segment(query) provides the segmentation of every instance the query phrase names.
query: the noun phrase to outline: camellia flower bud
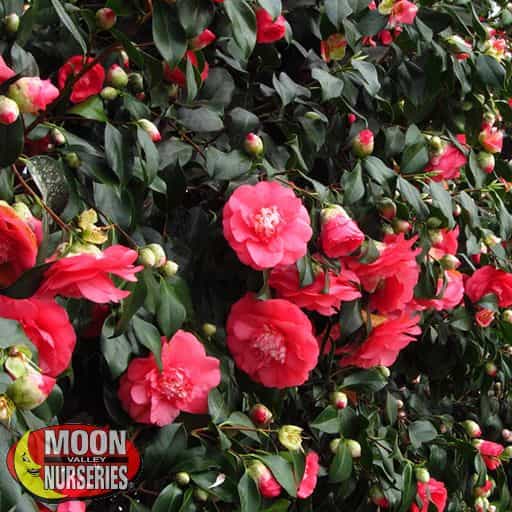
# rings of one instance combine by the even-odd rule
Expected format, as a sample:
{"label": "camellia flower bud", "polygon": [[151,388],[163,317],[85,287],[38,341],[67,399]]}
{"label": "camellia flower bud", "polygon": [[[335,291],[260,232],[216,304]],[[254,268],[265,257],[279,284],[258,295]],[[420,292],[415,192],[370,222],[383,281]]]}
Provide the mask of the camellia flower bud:
{"label": "camellia flower bud", "polygon": [[6,395],[0,395],[0,423],[7,424],[10,420],[15,410],[15,406],[11,399]]}
{"label": "camellia flower bud", "polygon": [[331,441],[329,444],[330,451],[334,454],[336,453],[342,440],[341,438],[336,438],[332,440]]}
{"label": "camellia flower bud", "polygon": [[22,346],[14,346],[10,348],[4,363],[4,369],[12,379],[17,379],[32,369],[31,359],[32,355],[28,347]]}
{"label": "camellia flower bud", "polygon": [[131,73],[128,75],[129,81],[129,86],[131,90],[135,93],[136,93],[140,92],[144,90],[144,83],[142,75],[138,73]]}
{"label": "camellia flower bud", "polygon": [[428,483],[430,480],[430,474],[427,469],[422,467],[419,467],[415,469],[415,476],[417,481],[423,483]]}
{"label": "camellia flower bud", "polygon": [[271,423],[273,416],[271,412],[265,405],[258,403],[253,406],[250,411],[249,415],[254,424],[260,427],[264,427]]}
{"label": "camellia flower bud", "polygon": [[20,23],[20,19],[17,13],[12,13],[6,16],[5,16],[4,20],[6,31],[9,34],[14,34],[18,31]]}
{"label": "camellia flower bud", "polygon": [[107,75],[107,79],[108,83],[112,85],[113,87],[118,89],[122,89],[126,87],[128,83],[128,75],[121,66],[117,64],[113,64],[109,69]]}
{"label": "camellia flower bud", "polygon": [[175,475],[175,479],[178,485],[182,487],[187,486],[190,482],[190,477],[189,473],[185,472],[180,472]]}
{"label": "camellia flower bud", "polygon": [[496,377],[498,370],[496,365],[492,362],[488,362],[485,366],[485,371],[488,376],[492,378]]}
{"label": "camellia flower bud", "polygon": [[462,209],[460,205],[459,204],[455,204],[453,208],[453,214],[456,218],[460,216],[462,212]]}
{"label": "camellia flower bud", "polygon": [[410,231],[412,227],[410,222],[406,221],[406,220],[394,218],[392,222],[392,225],[395,233],[406,233]]}
{"label": "camellia flower bud", "polygon": [[64,145],[66,143],[66,139],[63,133],[57,128],[53,128],[50,132],[50,135],[55,145],[58,146]]}
{"label": "camellia flower bud", "polygon": [[77,153],[73,152],[68,152],[64,157],[64,159],[67,164],[70,168],[75,169],[79,168],[81,164],[81,161]]}
{"label": "camellia flower bud", "polygon": [[0,96],[0,124],[9,125],[15,122],[18,118],[20,113],[19,108],[16,102],[9,98],[5,96]]}
{"label": "camellia flower bud", "polygon": [[503,131],[499,130],[495,127],[493,127],[486,125],[480,133],[479,136],[479,141],[485,151],[492,154],[496,153],[501,152],[503,143]]}
{"label": "camellia flower bud", "polygon": [[391,373],[391,372],[388,367],[382,366],[377,366],[376,369],[380,372],[383,377],[388,378],[390,377]]}
{"label": "camellia flower bud", "polygon": [[261,155],[264,151],[264,147],[262,139],[257,135],[253,133],[249,133],[246,137],[244,143],[244,148],[247,153],[252,156],[257,157]]}
{"label": "camellia flower bud", "polygon": [[107,86],[102,89],[100,93],[101,98],[107,101],[112,101],[116,99],[119,96],[120,92],[119,90],[114,88],[115,87]]}
{"label": "camellia flower bud", "polygon": [[148,245],[147,244],[146,248],[152,251],[155,257],[155,267],[159,268],[164,266],[167,260],[167,257],[165,251],[161,245],[156,243],[153,243]]}
{"label": "camellia flower bud", "polygon": [[363,158],[372,154],[374,149],[374,135],[372,131],[368,129],[364,129],[356,135],[352,141],[352,149],[355,155],[361,158]]}
{"label": "camellia flower bud", "polygon": [[156,125],[150,121],[146,119],[139,119],[136,124],[143,129],[150,137],[153,142],[159,142],[162,138],[160,133]]}
{"label": "camellia flower bud", "polygon": [[344,392],[338,391],[331,393],[330,398],[332,404],[335,408],[339,409],[343,409],[347,407],[348,403],[348,398],[347,396]]}
{"label": "camellia flower bud", "polygon": [[441,258],[440,262],[443,268],[448,270],[452,270],[458,268],[460,265],[460,260],[455,256],[451,254],[446,254]]}
{"label": "camellia flower bud", "polygon": [[397,212],[397,208],[396,204],[392,199],[388,198],[383,198],[378,202],[377,207],[379,212],[382,217],[388,220],[391,220],[396,217]]}
{"label": "camellia flower bud", "polygon": [[171,260],[169,260],[162,266],[162,271],[166,277],[172,277],[177,274],[177,273],[179,269],[179,265],[175,262]]}
{"label": "camellia flower bud", "polygon": [[283,446],[289,450],[294,451],[299,450],[302,445],[302,433],[303,429],[297,426],[293,425],[284,425],[279,429],[278,436],[280,442]]}
{"label": "camellia flower bud", "polygon": [[477,438],[481,437],[482,433],[480,426],[475,421],[471,420],[466,420],[462,422],[462,425],[464,429],[471,438]]}
{"label": "camellia flower bud", "polygon": [[259,460],[254,460],[249,466],[247,470],[249,475],[253,478],[257,485],[261,495],[266,498],[274,498],[280,495],[281,491],[281,486],[277,481],[269,469]]}
{"label": "camellia flower bud", "polygon": [[512,431],[511,431],[508,429],[503,429],[501,433],[502,436],[506,443],[507,442],[511,442],[512,440]]}
{"label": "camellia flower bud", "polygon": [[372,486],[369,491],[369,495],[370,499],[374,505],[379,506],[377,507],[388,508],[389,506],[389,502],[384,495],[382,491],[379,487],[375,486]]}
{"label": "camellia flower bud", "polygon": [[100,9],[96,13],[96,22],[98,27],[103,30],[108,30],[112,28],[116,24],[117,18],[115,11],[113,9],[105,7]]}
{"label": "camellia flower bud", "polygon": [[349,451],[353,459],[359,458],[361,457],[361,453],[362,451],[360,443],[355,440],[351,439],[345,439],[345,444]]}
{"label": "camellia flower bud", "polygon": [[217,327],[213,324],[209,323],[203,323],[202,328],[203,334],[209,338],[215,335],[217,331]]}
{"label": "camellia flower bud", "polygon": [[[473,489],[473,493],[475,497],[481,497],[488,498],[491,494],[495,484],[493,480],[487,477],[484,485],[480,486],[475,486]],[[477,475],[473,475],[473,480],[475,484],[478,479]]]}
{"label": "camellia flower bud", "polygon": [[129,69],[130,67],[130,62],[129,57],[126,51],[125,50],[121,50],[119,53],[120,62],[125,69]]}
{"label": "camellia flower bud", "polygon": [[7,390],[7,394],[13,401],[17,408],[24,410],[30,410],[38,406],[44,402],[55,385],[56,380],[50,376],[43,375],[35,370],[31,369],[8,386]]}
{"label": "camellia flower bud", "polygon": [[429,143],[433,153],[435,154],[439,154],[443,151],[444,147],[444,144],[442,140],[439,136],[434,136],[430,139]]}
{"label": "camellia flower bud", "polygon": [[434,244],[441,244],[443,241],[443,234],[441,231],[436,229],[437,230],[429,230],[428,234],[429,236],[430,241]]}
{"label": "camellia flower bud", "polygon": [[31,113],[35,114],[42,110],[45,110],[48,104],[52,103],[60,94],[58,89],[52,84],[50,80],[42,80],[38,77],[24,77],[11,84],[8,90],[8,96],[17,103],[21,113]]}
{"label": "camellia flower bud", "polygon": [[207,502],[209,498],[209,496],[208,492],[200,488],[196,488],[194,491],[194,498],[199,501],[202,502]]}
{"label": "camellia flower bud", "polygon": [[495,158],[493,154],[481,150],[477,157],[477,161],[479,166],[481,170],[488,174],[492,173],[495,167]]}
{"label": "camellia flower bud", "polygon": [[139,252],[139,256],[138,260],[144,267],[149,268],[154,267],[156,264],[156,257],[154,252],[150,249],[146,247],[142,248]]}
{"label": "camellia flower bud", "polygon": [[502,320],[507,323],[511,323],[512,325],[512,309],[507,309],[502,312]]}
{"label": "camellia flower bud", "polygon": [[512,446],[507,446],[504,450],[501,456],[503,460],[508,461],[512,458]]}
{"label": "camellia flower bud", "polygon": [[489,503],[487,499],[482,497],[478,497],[475,501],[474,505],[475,509],[475,512],[487,512]]}

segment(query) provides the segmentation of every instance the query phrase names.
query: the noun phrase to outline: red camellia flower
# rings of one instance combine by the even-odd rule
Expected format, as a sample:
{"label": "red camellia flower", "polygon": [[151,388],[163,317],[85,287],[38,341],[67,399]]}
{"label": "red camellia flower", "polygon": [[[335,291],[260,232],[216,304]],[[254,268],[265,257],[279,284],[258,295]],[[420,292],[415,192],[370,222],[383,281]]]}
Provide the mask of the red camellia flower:
{"label": "red camellia flower", "polygon": [[[84,101],[91,96],[98,94],[102,90],[105,79],[105,70],[101,64],[96,64],[90,68],[79,80],[74,83],[70,99],[72,103],[79,103]],[[69,79],[78,75],[86,65],[89,66],[94,59],[90,58],[86,58],[80,55],[72,56],[59,70],[58,75],[58,84],[61,91],[65,88]]]}
{"label": "red camellia flower", "polygon": [[243,263],[257,270],[261,270],[279,265],[286,265],[294,263],[307,253],[307,243],[312,235],[309,216],[307,211],[300,200],[295,195],[292,190],[276,182],[261,182],[255,185],[243,185],[237,188],[231,196],[224,207],[223,214],[223,229],[225,238]]}
{"label": "red camellia flower", "polygon": [[108,248],[99,256],[86,253],[59,259],[46,271],[43,282],[37,293],[38,297],[54,297],[58,295],[71,298],[84,298],[97,303],[117,302],[128,296],[130,292],[116,288],[108,274],[113,274],[127,281],[137,281],[135,274],[144,268],[132,265],[138,257],[137,252],[119,245],[115,245]]}
{"label": "red camellia flower", "polygon": [[[186,86],[186,76],[185,71],[178,67],[171,69],[167,63],[164,63],[164,79],[169,82],[178,84],[179,86],[184,87]],[[195,68],[199,68],[199,62],[196,55],[193,51],[186,51],[186,58]],[[209,67],[208,62],[204,61],[202,70],[200,68],[201,78],[204,82],[209,74]]]}
{"label": "red camellia flower", "polygon": [[11,78],[16,75],[15,71],[10,68],[5,62],[1,55],[0,56],[0,85],[4,82],[10,78]]}
{"label": "red camellia flower", "polygon": [[59,90],[52,84],[50,80],[42,80],[38,77],[24,77],[11,84],[8,90],[8,96],[16,102],[19,108],[20,112],[34,114],[42,111],[59,96]]}
{"label": "red camellia flower", "polygon": [[354,273],[348,270],[343,270],[338,273],[323,270],[320,266],[314,263],[316,267],[315,274],[315,279],[313,283],[304,287],[300,286],[299,272],[296,265],[278,267],[272,270],[269,281],[270,286],[275,289],[280,297],[289,300],[298,306],[302,308],[314,311],[326,316],[334,315],[342,302],[355,300],[361,296],[358,286],[359,280]]}
{"label": "red camellia flower", "polygon": [[[425,169],[425,172],[434,172],[437,174],[431,178],[435,181],[441,181],[445,179],[457,179],[460,175],[460,169],[468,162],[466,157],[454,144],[447,144],[442,151],[440,155],[433,156]],[[460,134],[455,138],[462,144],[466,144],[466,139],[464,135]]]}
{"label": "red camellia flower", "polygon": [[38,247],[36,236],[29,226],[17,215],[13,208],[4,203],[0,203],[0,287],[4,287],[8,286],[18,279],[23,272],[33,267],[36,262]]}
{"label": "red camellia flower", "polygon": [[500,307],[509,307],[512,303],[512,275],[502,270],[496,268],[490,265],[487,265],[475,271],[471,277],[467,279],[465,285],[466,293],[472,302],[477,302],[483,297],[488,294],[494,294],[497,298]]}
{"label": "red camellia flower", "polygon": [[490,470],[494,470],[498,468],[501,464],[499,457],[504,451],[504,447],[500,444],[489,441],[483,440],[475,440],[474,443],[475,446],[480,453],[485,463],[486,467]]}
{"label": "red camellia flower", "polygon": [[274,20],[272,18],[269,12],[262,8],[258,8],[256,11],[257,33],[257,43],[273,43],[283,38],[286,33],[286,19],[281,15]]}
{"label": "red camellia flower", "polygon": [[56,512],[86,512],[86,502],[76,500],[72,500],[61,503],[57,506]]}
{"label": "red camellia flower", "polygon": [[205,414],[208,410],[208,393],[220,383],[220,364],[218,359],[207,356],[203,345],[190,333],[180,330],[168,342],[162,337],[162,370],[159,369],[154,355],[132,359],[126,372],[120,379],[119,397],[124,408],[136,422],[165,426],[174,421],[181,411],[196,414]]}
{"label": "red camellia flower", "polygon": [[476,321],[479,326],[485,328],[489,326],[494,321],[495,315],[494,311],[485,308],[481,308],[483,309],[478,310],[475,316]]}
{"label": "red camellia flower", "polygon": [[206,47],[216,40],[216,36],[210,29],[205,29],[198,35],[189,42],[189,46],[191,50],[197,51],[202,49]]}
{"label": "red camellia flower", "polygon": [[421,252],[421,248],[415,249],[411,248],[417,240],[416,236],[407,241],[402,233],[398,235],[389,235],[385,238],[384,243],[379,245],[380,256],[370,264],[362,263],[354,259],[347,260],[349,268],[355,272],[366,291],[372,293],[370,304],[371,308],[386,313],[401,310],[412,300],[415,287],[418,281],[420,269],[415,257]]}
{"label": "red camellia flower", "polygon": [[445,510],[447,502],[447,491],[443,482],[438,481],[431,477],[428,483],[418,482],[417,485],[417,500],[421,501],[421,508],[415,503],[411,504],[410,512],[428,512],[430,503],[434,504],[438,512],[442,512]]}
{"label": "red camellia flower", "polygon": [[319,350],[309,318],[295,305],[285,300],[277,299],[259,301],[251,294],[247,294],[232,306],[227,323],[227,344],[237,366],[253,379],[267,387],[282,388],[301,385],[307,380],[309,373],[317,364]]}
{"label": "red camellia flower", "polygon": [[22,327],[26,335],[38,350],[39,358],[39,365],[43,373],[55,378],[69,366],[76,341],[76,336],[65,309],[53,301],[33,298],[25,299],[12,299],[5,296],[0,296],[0,317],[18,321]]}
{"label": "red camellia flower", "polygon": [[393,318],[380,317],[375,315],[371,315],[373,328],[368,337],[361,345],[354,344],[342,347],[336,352],[344,354],[340,362],[340,366],[354,366],[362,368],[371,368],[377,366],[391,366],[396,360],[400,351],[413,341],[415,341],[415,337],[422,332],[418,324],[420,318],[419,315],[403,312],[400,316]]}
{"label": "red camellia flower", "polygon": [[485,151],[492,154],[501,152],[503,145],[503,131],[502,131],[495,127],[490,126],[489,124],[485,124],[482,130],[479,135],[479,141]]}
{"label": "red camellia flower", "polygon": [[439,277],[436,293],[437,298],[429,299],[416,299],[413,303],[420,309],[434,309],[439,311],[444,310],[450,310],[459,305],[463,298],[464,294],[464,276],[456,270],[446,270],[444,273],[444,279]]}
{"label": "red camellia flower", "polygon": [[458,248],[459,226],[456,226],[452,231],[445,228],[440,230],[436,234],[436,238],[432,244],[432,247],[428,254],[438,261],[446,254],[455,255],[457,252]]}
{"label": "red camellia flower", "polygon": [[297,491],[297,498],[305,499],[312,495],[317,483],[317,479],[319,470],[319,458],[318,454],[314,451],[309,451],[306,457],[304,474]]}
{"label": "red camellia flower", "polygon": [[418,7],[413,3],[407,0],[399,0],[394,2],[389,19],[389,25],[393,27],[399,24],[412,24],[414,21],[418,11]]}
{"label": "red camellia flower", "polygon": [[343,208],[338,205],[334,205],[322,210],[322,223],[320,235],[320,242],[323,251],[329,258],[336,258],[348,255],[360,247],[365,238],[364,234],[359,228],[356,222],[352,220]]}

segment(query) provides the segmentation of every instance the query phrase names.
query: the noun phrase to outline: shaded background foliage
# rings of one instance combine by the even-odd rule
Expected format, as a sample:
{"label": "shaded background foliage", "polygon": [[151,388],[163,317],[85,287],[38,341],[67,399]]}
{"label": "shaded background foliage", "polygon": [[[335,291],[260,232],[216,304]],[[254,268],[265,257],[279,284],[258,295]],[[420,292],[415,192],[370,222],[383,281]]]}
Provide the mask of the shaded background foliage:
{"label": "shaded background foliage", "polygon": [[[486,51],[489,25],[503,31],[506,39],[512,16],[505,2],[421,1],[416,19],[390,45],[368,45],[387,24],[388,17],[368,8],[368,0],[259,0],[259,4],[277,16],[282,11],[289,25],[286,38],[274,44],[256,44],[255,6],[247,0],[188,0],[166,1],[111,0],[106,3],[118,16],[115,27],[98,32],[95,20],[96,2],[34,0],[26,7],[22,1],[6,0],[0,3],[0,18],[17,11],[22,20],[16,35],[3,33],[0,52],[19,74],[56,78],[56,70],[71,56],[85,52],[106,68],[122,62],[121,49],[128,55],[132,74],[127,89],[109,102],[96,95],[74,106],[64,94],[40,116],[27,115],[14,126],[0,128],[0,199],[33,202],[8,167],[21,157],[42,198],[67,224],[86,208],[96,208],[104,224],[116,226],[109,239],[142,247],[155,241],[180,268],[178,275],[167,279],[147,268],[130,288],[133,294],[110,312],[99,340],[80,339],[70,372],[59,380],[60,389],[38,410],[17,416],[14,432],[0,431],[2,452],[18,432],[56,421],[80,421],[128,427],[145,455],[142,480],[126,495],[91,504],[90,510],[232,510],[277,512],[287,510],[376,510],[368,500],[369,487],[379,485],[394,511],[407,511],[415,498],[414,466],[426,465],[434,477],[445,482],[450,494],[449,511],[473,510],[473,475],[482,485],[488,472],[459,422],[472,418],[483,427],[486,439],[500,441],[502,430],[512,426],[509,390],[511,325],[499,319],[488,329],[476,328],[470,301],[449,312],[425,311],[420,338],[402,353],[388,380],[379,370],[340,370],[332,353],[321,358],[309,381],[302,388],[279,391],[262,388],[236,369],[226,349],[223,326],[230,306],[248,290],[258,291],[263,284],[261,274],[242,265],[221,235],[221,210],[229,194],[242,183],[255,183],[263,176],[291,184],[308,209],[317,234],[321,209],[330,203],[343,204],[370,238],[381,240],[387,224],[376,206],[384,195],[396,201],[399,219],[409,221],[420,238],[422,271],[415,297],[434,297],[440,268],[426,257],[431,229],[460,227],[459,252],[463,271],[469,274],[475,269],[471,256],[481,253],[481,241],[491,234],[509,241],[512,229],[508,183],[512,178],[508,137],[492,174],[483,173],[477,161],[478,137],[485,112],[499,112],[506,130],[512,122],[510,64]],[[222,385],[210,394],[210,417],[180,416],[180,422],[159,429],[135,427],[117,402],[117,382],[132,357],[146,352],[146,337],[170,336],[181,326],[200,334],[209,352],[222,360]],[[294,479],[304,465],[303,456],[278,451],[274,435],[254,431],[247,411],[258,401],[272,409],[276,425],[297,424],[304,428],[308,446],[319,452],[323,468],[316,491],[310,500],[296,500]],[[439,136],[455,145],[457,133],[466,133],[468,162],[460,179],[445,187],[429,180],[423,171],[431,159],[428,136]],[[264,502],[245,471],[242,454],[260,453],[274,473],[285,489],[280,500]],[[319,332],[340,322],[348,339],[362,326],[358,305],[346,304],[334,318],[310,314]],[[201,67],[209,62],[210,72],[204,83],[194,65],[183,63],[188,41],[207,27],[218,36],[215,43],[196,53]],[[1,510],[34,510],[34,505],[0,467]],[[320,41],[341,32],[347,40],[346,57],[328,64],[320,56]],[[365,127],[376,133],[374,155],[358,160],[350,150],[351,140]],[[509,476],[506,465],[494,474],[497,485],[492,501],[500,511],[510,510]],[[17,297],[29,297],[41,282],[37,268],[2,293]],[[328,443],[340,434],[360,441],[364,455],[356,462],[343,447],[333,455]],[[492,245],[481,259],[511,272],[509,244]],[[65,235],[43,211],[48,242],[40,251],[39,261],[50,255]],[[66,305],[78,333],[90,322],[91,306],[70,299]],[[172,67],[182,63],[186,86],[179,88],[164,81],[162,59]],[[254,158],[243,150],[244,137],[254,131],[264,139],[264,157]],[[329,393],[339,386],[350,393],[351,406],[340,412],[329,404]],[[155,144],[133,121],[150,118],[160,129],[162,141]],[[48,145],[47,135],[57,125],[67,139],[63,146]],[[455,34],[472,43],[466,60],[459,60]],[[178,471],[190,472],[193,484],[181,489],[173,480]],[[312,278],[309,254],[299,264],[303,285]],[[200,328],[206,321],[218,327],[215,336],[205,337]],[[196,488],[208,489],[210,500],[203,503],[193,494]],[[490,361],[499,369],[495,378],[485,371]],[[223,484],[210,488],[220,474],[227,476]],[[500,310],[491,296],[485,306]]]}

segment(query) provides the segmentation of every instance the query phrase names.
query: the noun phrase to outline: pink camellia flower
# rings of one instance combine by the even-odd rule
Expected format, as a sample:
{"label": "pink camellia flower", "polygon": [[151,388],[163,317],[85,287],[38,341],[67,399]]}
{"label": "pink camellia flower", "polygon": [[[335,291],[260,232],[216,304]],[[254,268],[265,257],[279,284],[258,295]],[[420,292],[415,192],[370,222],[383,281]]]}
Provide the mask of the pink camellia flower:
{"label": "pink camellia flower", "polygon": [[321,214],[322,220],[322,225],[320,235],[320,242],[323,251],[329,258],[336,258],[349,255],[361,246],[365,238],[364,233],[360,230],[355,221],[351,219],[345,210],[340,205],[332,205],[322,210]]}
{"label": "pink camellia flower", "polygon": [[439,277],[436,293],[437,298],[429,299],[416,299],[414,302],[418,309],[433,309],[438,311],[445,310],[451,310],[460,304],[463,299],[464,293],[464,282],[463,275],[456,270],[446,270],[444,274],[444,280]]}
{"label": "pink camellia flower", "polygon": [[[177,84],[182,87],[186,87],[186,76],[185,72],[186,68],[186,61],[182,62],[183,70],[179,65],[171,69],[167,63],[164,63],[164,79],[168,82]],[[198,59],[194,51],[189,50],[186,53],[185,57],[193,66],[199,70],[202,81],[206,80],[209,74],[209,66],[208,62],[204,61],[200,69]]]}
{"label": "pink camellia flower", "polygon": [[269,281],[270,286],[276,290],[279,296],[292,302],[301,308],[315,311],[326,316],[332,316],[340,307],[342,302],[352,301],[362,296],[358,288],[359,280],[355,274],[347,269],[337,273],[323,270],[318,264],[314,263],[315,268],[315,279],[313,283],[301,288],[298,268],[294,265],[277,267],[272,270]]}
{"label": "pink camellia flower", "polygon": [[438,481],[431,477],[428,483],[418,482],[417,485],[417,499],[422,502],[421,508],[420,509],[416,502],[411,505],[410,512],[428,512],[429,510],[430,503],[434,504],[438,512],[444,512],[447,502],[447,491],[443,482]]}
{"label": "pink camellia flower", "polygon": [[[79,103],[84,101],[94,95],[99,94],[103,87],[105,79],[105,71],[102,65],[97,63],[85,72],[73,85],[70,100],[73,103]],[[61,67],[58,72],[58,85],[61,90],[65,89],[69,80],[74,80],[83,70],[85,66],[90,66],[95,60],[91,57],[86,58],[81,55],[75,55],[66,61]]]}
{"label": "pink camellia flower", "polygon": [[297,491],[297,497],[301,499],[305,499],[311,496],[316,486],[318,474],[320,468],[319,463],[319,455],[314,451],[309,451],[306,456],[304,473]]}
{"label": "pink camellia flower", "polygon": [[108,248],[98,256],[88,253],[62,258],[53,263],[45,273],[43,282],[37,293],[38,297],[54,297],[58,295],[70,298],[84,298],[97,303],[118,302],[128,296],[130,292],[116,288],[108,274],[113,274],[127,281],[137,281],[135,274],[143,269],[143,266],[134,266],[133,264],[138,257],[137,252],[120,245],[115,245]]}
{"label": "pink camellia flower", "polygon": [[15,71],[10,68],[5,62],[1,55],[0,57],[0,85],[4,82],[10,78],[11,78],[16,75]]}
{"label": "pink camellia flower", "polygon": [[5,96],[0,96],[0,124],[5,125],[9,125],[15,122],[18,118],[20,113],[19,108],[16,102],[9,98]]}
{"label": "pink camellia flower", "polygon": [[65,309],[53,301],[34,298],[24,299],[12,299],[5,296],[0,296],[0,317],[18,321],[26,335],[37,349],[39,357],[39,366],[44,374],[52,377],[56,377],[69,367],[76,340],[76,336]]}
{"label": "pink camellia flower", "polygon": [[57,506],[56,512],[86,512],[86,503],[82,501],[74,500],[63,502]]}
{"label": "pink camellia flower", "polygon": [[346,47],[348,43],[344,35],[340,33],[336,33],[331,35],[326,39],[321,41],[320,46],[320,50],[322,59],[326,62],[342,60],[344,58],[346,51]]}
{"label": "pink camellia flower", "polygon": [[412,300],[415,287],[419,278],[420,268],[415,257],[421,252],[421,248],[415,249],[411,248],[417,240],[416,236],[407,241],[402,233],[398,235],[388,235],[385,239],[383,244],[379,244],[379,257],[371,263],[361,263],[354,259],[348,259],[347,263],[350,269],[354,271],[359,278],[365,290],[371,293],[370,306],[382,313],[388,313],[401,310]]}
{"label": "pink camellia flower", "polygon": [[478,310],[475,316],[476,321],[479,326],[485,328],[491,325],[491,324],[494,320],[495,316],[495,312],[491,310],[485,308],[481,308],[483,309]]}
{"label": "pink camellia flower", "polygon": [[25,113],[37,113],[46,109],[47,105],[53,102],[59,95],[59,90],[52,84],[50,80],[42,80],[38,77],[25,77],[19,79],[8,88],[8,96],[18,104],[20,112]]}
{"label": "pink camellia flower", "polygon": [[274,20],[272,18],[269,12],[262,8],[258,8],[256,11],[257,33],[257,43],[264,44],[273,43],[283,38],[286,33],[286,19],[281,15]]}
{"label": "pink camellia flower", "polygon": [[390,26],[394,27],[399,24],[412,24],[414,21],[418,11],[418,7],[414,3],[407,0],[399,0],[394,2],[392,7],[390,16],[388,21]]}
{"label": "pink camellia flower", "polygon": [[209,29],[204,29],[201,33],[191,40],[189,42],[189,46],[191,50],[197,51],[202,49],[208,46],[217,39],[216,35]]}
{"label": "pink camellia flower", "polygon": [[[468,162],[466,157],[454,144],[446,144],[440,155],[433,156],[425,169],[425,172],[434,172],[437,174],[431,178],[435,181],[440,181],[450,179],[457,179],[460,175],[460,169]],[[462,145],[466,144],[466,139],[464,135],[460,134],[456,138]]]}
{"label": "pink camellia flower", "polygon": [[274,498],[280,495],[282,488],[269,469],[260,460],[254,460],[248,468],[249,475],[253,478],[257,485],[259,491],[262,496],[266,498]]}
{"label": "pink camellia flower", "polygon": [[55,386],[56,379],[42,374],[36,370],[32,368],[9,385],[8,390],[9,397],[13,400],[17,408],[24,410],[30,410],[40,405],[44,402]]}
{"label": "pink camellia flower", "polygon": [[364,129],[357,134],[352,141],[352,149],[356,156],[363,158],[372,154],[374,149],[374,135],[372,131],[368,129]]}
{"label": "pink camellia flower", "polygon": [[381,30],[378,34],[378,36],[381,42],[384,46],[389,46],[393,41],[393,37],[390,31],[388,30]]}
{"label": "pink camellia flower", "polygon": [[483,459],[486,466],[489,470],[494,470],[498,468],[501,464],[499,457],[504,452],[504,447],[500,444],[489,441],[483,440],[475,440],[474,445],[480,453]]}
{"label": "pink camellia flower", "polygon": [[501,152],[503,145],[503,131],[499,130],[497,127],[493,127],[486,123],[483,128],[479,135],[479,141],[485,151],[492,154]]}
{"label": "pink camellia flower", "polygon": [[124,408],[134,420],[138,422],[162,426],[172,423],[181,411],[196,414],[205,414],[208,410],[208,393],[220,383],[220,363],[218,359],[207,356],[203,345],[190,333],[179,330],[168,342],[162,337],[162,370],[159,369],[154,355],[132,359],[125,374],[121,377],[118,395]]}
{"label": "pink camellia flower", "polygon": [[436,260],[441,260],[446,255],[456,255],[458,248],[459,226],[457,226],[452,230],[444,228],[436,232],[436,236],[432,243],[432,247],[429,252],[429,255]]}
{"label": "pink camellia flower", "polygon": [[257,270],[261,270],[279,265],[286,265],[294,263],[307,253],[307,243],[312,235],[309,216],[306,209],[295,195],[292,190],[276,182],[261,182],[255,185],[242,185],[235,190],[224,207],[223,214],[223,230],[225,238],[243,263]]}
{"label": "pink camellia flower", "polygon": [[344,367],[349,366],[355,366],[361,368],[371,368],[377,366],[391,366],[396,360],[401,350],[415,340],[415,336],[420,334],[421,330],[418,324],[420,317],[416,314],[411,314],[407,312],[403,312],[399,317],[380,317],[375,315],[371,315],[373,328],[368,337],[362,344],[354,344],[341,347],[337,352],[343,354],[339,364]]}
{"label": "pink camellia flower", "polygon": [[317,364],[319,348],[313,333],[312,325],[308,318],[297,306],[285,300],[275,299],[259,301],[251,294],[247,294],[232,306],[227,322],[227,344],[237,366],[254,380],[268,387],[283,388],[301,385],[308,379],[309,373]]}
{"label": "pink camellia flower", "polygon": [[465,284],[466,294],[472,302],[477,302],[483,297],[488,294],[494,294],[497,298],[500,307],[509,307],[512,303],[512,275],[500,269],[497,269],[490,265],[486,265],[475,271],[472,276],[468,278]]}

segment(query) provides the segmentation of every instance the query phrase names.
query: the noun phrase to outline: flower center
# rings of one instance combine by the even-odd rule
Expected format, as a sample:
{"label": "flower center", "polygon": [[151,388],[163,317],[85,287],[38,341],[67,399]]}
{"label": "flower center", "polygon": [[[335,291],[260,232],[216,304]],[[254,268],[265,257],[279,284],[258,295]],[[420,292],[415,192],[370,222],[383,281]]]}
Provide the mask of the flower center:
{"label": "flower center", "polygon": [[287,351],[284,336],[278,331],[271,326],[265,325],[261,333],[256,338],[253,343],[253,347],[260,352],[262,359],[267,360],[272,360],[280,363],[284,363]]}
{"label": "flower center", "polygon": [[185,369],[177,368],[172,368],[160,374],[158,380],[158,388],[161,394],[171,401],[185,400],[189,397],[192,389],[192,384]]}
{"label": "flower center", "polygon": [[282,220],[281,216],[277,207],[275,205],[270,207],[262,207],[254,216],[254,230],[261,238],[266,239],[272,238],[276,233],[278,227]]}

